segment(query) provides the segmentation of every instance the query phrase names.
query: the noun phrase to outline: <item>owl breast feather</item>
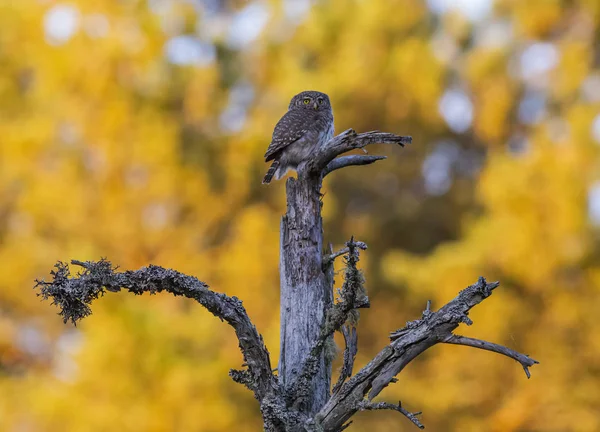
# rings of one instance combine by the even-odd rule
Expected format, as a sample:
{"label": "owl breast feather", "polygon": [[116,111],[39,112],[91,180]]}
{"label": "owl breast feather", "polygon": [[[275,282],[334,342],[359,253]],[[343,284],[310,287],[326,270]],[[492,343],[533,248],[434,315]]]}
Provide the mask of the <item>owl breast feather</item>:
{"label": "owl breast feather", "polygon": [[313,130],[308,132],[301,138],[284,149],[283,150],[279,159],[282,173],[290,169],[295,169],[303,162],[307,161],[314,155],[317,150],[333,137],[333,122],[328,122],[328,124],[321,128],[316,128]]}

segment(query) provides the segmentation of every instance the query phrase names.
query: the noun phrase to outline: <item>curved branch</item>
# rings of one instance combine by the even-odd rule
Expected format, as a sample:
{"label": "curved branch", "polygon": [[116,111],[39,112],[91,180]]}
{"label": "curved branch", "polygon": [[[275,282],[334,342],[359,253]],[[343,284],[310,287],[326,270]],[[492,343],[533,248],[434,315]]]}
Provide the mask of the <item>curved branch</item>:
{"label": "curved branch", "polygon": [[327,175],[333,171],[349,166],[368,165],[373,163],[377,161],[387,159],[387,156],[371,155],[349,155],[337,158],[331,161],[324,169],[323,176]]}
{"label": "curved branch", "polygon": [[[267,394],[276,392],[278,388],[276,379],[272,374],[269,354],[261,336],[252,323],[239,299],[209,290],[208,285],[194,277],[183,274],[173,270],[151,265],[135,271],[116,272],[111,263],[104,259],[97,262],[84,262],[73,260],[72,264],[83,267],[83,271],[75,276],[71,276],[68,265],[59,261],[55,266],[56,270],[52,271],[53,281],[36,280],[35,288],[40,290],[39,294],[45,299],[52,298],[53,302],[61,308],[60,312],[65,322],[70,320],[75,324],[79,320],[91,314],[90,303],[107,292],[117,292],[123,289],[135,294],[149,293],[154,294],[165,291],[177,296],[181,295],[195,300],[217,317],[225,321],[234,328],[248,371],[244,383],[254,391],[256,397],[260,402]],[[233,378],[240,378],[234,374]]]}
{"label": "curved branch", "polygon": [[[352,129],[348,129],[330,140],[324,146],[319,149],[311,160],[307,162],[305,168],[309,174],[313,175],[318,174],[322,175],[327,166],[331,162],[338,156],[351,150],[363,148],[371,144],[390,144],[403,146],[412,142],[411,136],[401,136],[394,134],[374,131],[358,134]],[[345,159],[344,161],[335,163],[334,168],[337,164],[341,165],[334,169],[338,169],[344,166],[352,165],[350,162],[344,165],[345,161],[350,161],[354,159]],[[375,162],[372,159],[369,163]],[[331,168],[328,172],[334,171]]]}
{"label": "curved branch", "polygon": [[528,379],[530,378],[529,368],[535,364],[539,364],[539,362],[526,355],[517,352],[509,348],[493,343],[473,338],[456,335],[451,335],[443,341],[444,343],[468,346],[498,353],[513,359],[521,364]]}
{"label": "curved branch", "polygon": [[436,312],[432,312],[429,307],[424,311],[421,319],[407,323],[405,327],[392,333],[390,337],[392,342],[376,355],[374,359],[370,362],[344,384],[331,398],[318,414],[321,426],[327,431],[338,430],[355,412],[367,393],[369,402],[382,391],[406,365],[420,354],[435,344],[446,341],[460,323],[472,324],[468,314],[470,309],[491,295],[494,289],[500,286],[498,282],[487,283],[482,276],[476,283],[464,289],[452,300]]}

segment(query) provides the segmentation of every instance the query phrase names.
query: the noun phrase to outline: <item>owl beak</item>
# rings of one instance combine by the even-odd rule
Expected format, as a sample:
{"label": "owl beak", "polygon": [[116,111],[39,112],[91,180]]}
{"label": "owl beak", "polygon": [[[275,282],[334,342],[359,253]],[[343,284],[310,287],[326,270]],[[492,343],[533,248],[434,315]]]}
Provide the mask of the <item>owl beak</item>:
{"label": "owl beak", "polygon": [[318,108],[318,104],[316,101],[313,105],[314,109],[317,110]]}

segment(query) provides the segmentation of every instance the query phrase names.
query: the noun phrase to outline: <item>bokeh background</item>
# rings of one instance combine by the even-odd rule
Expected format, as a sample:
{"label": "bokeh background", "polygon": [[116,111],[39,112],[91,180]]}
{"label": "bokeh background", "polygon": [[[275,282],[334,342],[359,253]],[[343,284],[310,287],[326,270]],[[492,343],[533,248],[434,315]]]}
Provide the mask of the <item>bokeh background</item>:
{"label": "bokeh background", "polygon": [[[413,362],[382,395],[381,400],[402,401],[407,409],[424,411],[422,422],[432,431],[600,431],[600,11],[598,0],[250,0],[98,0],[94,1],[6,0],[0,2],[0,431],[258,431],[262,424],[253,394],[228,379],[227,371],[243,362],[232,330],[194,303],[177,297],[111,294],[94,303],[93,314],[77,327],[63,324],[54,306],[40,301],[32,287],[35,278],[47,277],[56,260],[108,258],[125,270],[153,263],[196,275],[216,290],[241,297],[277,362],[279,337],[278,274],[278,222],[285,209],[284,182],[260,185],[266,167],[262,158],[273,128],[296,92],[315,88],[331,95],[338,132],[350,127],[360,131],[376,129],[414,136],[409,149],[374,147],[370,153],[389,155],[388,161],[334,173],[325,181],[325,239],[340,247],[352,234],[371,246],[361,259],[373,308],[361,313],[359,367],[387,343],[387,333],[420,316],[428,298],[437,308],[480,275],[503,283],[494,295],[471,312],[475,325],[459,332],[510,346],[541,361],[528,381],[519,365],[504,357],[459,346],[436,346]],[[359,413],[350,431],[413,430],[414,426],[396,413]]]}

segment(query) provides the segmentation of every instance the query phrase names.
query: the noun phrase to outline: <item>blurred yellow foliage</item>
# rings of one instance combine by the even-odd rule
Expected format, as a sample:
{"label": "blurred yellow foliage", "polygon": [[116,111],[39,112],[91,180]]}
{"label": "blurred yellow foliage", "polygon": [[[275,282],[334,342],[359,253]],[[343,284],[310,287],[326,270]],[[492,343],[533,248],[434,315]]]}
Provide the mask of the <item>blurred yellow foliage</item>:
{"label": "blurred yellow foliage", "polygon": [[[233,332],[197,305],[176,297],[109,295],[93,304],[93,315],[74,328],[61,322],[54,307],[40,301],[31,288],[35,278],[46,277],[56,260],[107,258],[124,269],[153,263],[195,275],[215,289],[241,298],[277,362],[279,337],[278,286],[279,217],[284,211],[284,182],[261,187],[262,157],[274,125],[294,93],[314,88],[331,94],[337,131],[380,129],[414,136],[414,145],[406,150],[384,149],[389,161],[333,174],[325,186],[325,240],[340,245],[353,234],[371,246],[362,260],[373,308],[361,314],[358,367],[387,343],[387,333],[418,317],[429,298],[437,308],[480,275],[501,281],[501,289],[471,313],[475,326],[460,331],[526,352],[541,362],[528,381],[517,364],[494,354],[453,346],[437,346],[413,362],[381,397],[424,412],[422,422],[434,431],[600,431],[600,325],[595,315],[600,307],[600,118],[600,3],[588,0],[491,1],[360,0],[239,2],[233,1],[25,1],[0,3],[0,431],[260,431],[260,413],[251,393],[231,381],[226,373],[242,363]],[[357,414],[354,430],[385,431],[413,427],[394,413]]]}

